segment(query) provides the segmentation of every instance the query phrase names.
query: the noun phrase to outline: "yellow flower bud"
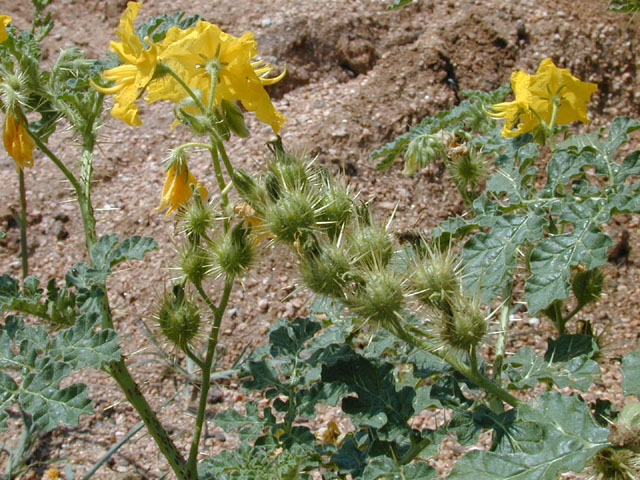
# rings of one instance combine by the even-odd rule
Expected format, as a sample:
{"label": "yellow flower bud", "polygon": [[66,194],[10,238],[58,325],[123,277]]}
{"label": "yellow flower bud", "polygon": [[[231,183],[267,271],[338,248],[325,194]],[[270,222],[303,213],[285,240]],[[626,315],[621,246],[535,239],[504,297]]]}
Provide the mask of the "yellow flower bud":
{"label": "yellow flower bud", "polygon": [[33,158],[32,154],[34,147],[34,143],[29,135],[28,131],[21,118],[17,118],[12,112],[8,112],[5,119],[4,128],[4,145],[8,153],[14,160],[18,170],[22,170],[26,167],[33,167]]}

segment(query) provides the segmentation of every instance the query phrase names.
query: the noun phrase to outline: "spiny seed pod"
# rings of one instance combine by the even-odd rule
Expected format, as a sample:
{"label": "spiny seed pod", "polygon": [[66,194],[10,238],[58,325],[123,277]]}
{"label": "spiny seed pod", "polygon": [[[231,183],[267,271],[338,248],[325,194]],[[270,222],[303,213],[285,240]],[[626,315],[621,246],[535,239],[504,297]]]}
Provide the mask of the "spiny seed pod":
{"label": "spiny seed pod", "polygon": [[371,225],[356,229],[351,235],[349,246],[355,264],[359,265],[370,266],[376,265],[383,267],[387,265],[391,258],[393,253],[393,244],[390,235],[381,227],[377,225]]}
{"label": "spiny seed pod", "polygon": [[597,301],[600,297],[603,287],[604,277],[598,268],[590,270],[576,273],[573,278],[572,283],[572,290],[580,305],[585,305]]}
{"label": "spiny seed pod", "polygon": [[477,301],[458,295],[456,299],[450,304],[451,308],[450,313],[441,312],[437,322],[440,327],[440,339],[446,344],[450,346],[467,352],[480,343],[486,333],[487,326],[485,317]]}
{"label": "spiny seed pod", "polygon": [[637,480],[640,476],[640,459],[637,454],[626,448],[618,448],[607,446],[596,453],[590,460],[586,473],[591,474],[589,478],[596,480]]}
{"label": "spiny seed pod", "polygon": [[177,213],[176,218],[180,225],[181,233],[185,234],[192,245],[198,245],[201,239],[208,239],[208,232],[212,230],[217,216],[214,208],[206,202],[201,199],[200,195],[194,195],[193,200],[189,202],[186,206]]}
{"label": "spiny seed pod", "polygon": [[202,247],[198,245],[193,245],[189,244],[178,250],[179,267],[183,273],[184,277],[194,284],[199,285],[207,277],[209,268],[209,260],[207,251]]}
{"label": "spiny seed pod", "polygon": [[330,185],[325,188],[320,199],[319,203],[317,220],[328,233],[331,240],[336,238],[353,215],[355,210],[353,201],[346,187]]}
{"label": "spiny seed pod", "polygon": [[296,190],[303,190],[307,185],[310,179],[310,170],[309,165],[301,162],[285,161],[277,161],[279,162],[274,162],[269,165],[269,171],[278,182],[281,189]]}
{"label": "spiny seed pod", "polygon": [[265,223],[270,232],[280,240],[292,244],[301,239],[306,235],[315,227],[316,221],[316,216],[313,203],[306,195],[299,191],[289,191],[284,193],[278,202],[267,207],[265,214]]}
{"label": "spiny seed pod", "polygon": [[453,155],[451,163],[448,165],[451,176],[455,183],[465,188],[468,186],[474,187],[482,180],[486,178],[489,172],[487,162],[482,153],[471,149],[466,153],[459,155]]}
{"label": "spiny seed pod", "polygon": [[232,278],[245,272],[255,258],[254,239],[249,237],[249,231],[241,222],[227,233],[218,241],[212,246],[212,258],[214,263],[210,270],[214,273],[219,274],[223,273]]}
{"label": "spiny seed pod", "polygon": [[185,347],[192,343],[197,337],[200,331],[201,319],[200,309],[195,303],[185,296],[181,287],[176,287],[172,293],[165,293],[160,303],[159,309],[156,315],[156,319],[161,332],[171,343],[181,348]]}
{"label": "spiny seed pod", "polygon": [[415,269],[410,278],[411,287],[416,297],[427,306],[444,311],[448,310],[448,302],[460,293],[461,286],[460,279],[461,275],[460,262],[450,250],[445,253],[424,243],[424,255],[415,259]]}
{"label": "spiny seed pod", "polygon": [[361,273],[362,282],[349,297],[347,303],[355,314],[363,320],[383,325],[388,322],[392,321],[400,315],[405,303],[403,282],[395,272],[376,268]]}
{"label": "spiny seed pod", "polygon": [[343,250],[334,245],[323,246],[318,254],[306,256],[301,263],[300,270],[303,281],[310,290],[320,295],[325,295],[336,298],[344,298],[345,283],[345,279],[350,267],[349,260]]}

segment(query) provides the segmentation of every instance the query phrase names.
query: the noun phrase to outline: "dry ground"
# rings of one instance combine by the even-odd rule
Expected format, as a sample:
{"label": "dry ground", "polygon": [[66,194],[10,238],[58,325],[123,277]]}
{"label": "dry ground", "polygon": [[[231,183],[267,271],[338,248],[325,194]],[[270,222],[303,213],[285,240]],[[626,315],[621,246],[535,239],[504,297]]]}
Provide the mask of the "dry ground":
{"label": "dry ground", "polygon": [[[318,161],[344,173],[363,199],[372,199],[380,218],[388,217],[397,204],[397,229],[417,228],[427,232],[446,216],[459,212],[462,205],[448,178],[433,169],[405,179],[397,167],[384,174],[376,172],[368,154],[425,116],[454,105],[463,89],[492,89],[507,81],[512,69],[534,70],[541,59],[549,57],[582,79],[598,83],[600,89],[591,105],[592,129],[621,114],[639,117],[640,68],[638,23],[621,14],[607,13],[605,1],[527,0],[508,2],[501,0],[423,0],[392,13],[384,10],[389,1],[371,0],[193,0],[154,0],[145,3],[140,17],[181,10],[199,14],[237,36],[248,30],[254,31],[262,55],[274,64],[287,67],[287,78],[272,91],[275,105],[288,118],[282,133],[285,144],[307,149]],[[188,137],[182,129],[169,130],[173,113],[168,105],[142,106],[142,127],[132,128],[107,116],[96,166],[95,202],[100,233],[152,235],[161,246],[143,262],[129,264],[110,279],[111,300],[116,309],[116,322],[133,374],[156,407],[175,392],[180,380],[154,363],[136,363],[149,357],[150,344],[141,327],[141,319],[149,323],[155,297],[172,278],[174,224],[154,209],[160,199],[166,151]],[[78,212],[60,173],[41,155],[26,176],[30,218],[30,268],[41,278],[62,277],[67,268],[82,259],[83,243]],[[267,327],[276,318],[304,313],[306,296],[296,291],[297,277],[288,259],[275,247],[235,291],[221,340],[226,349],[220,366],[229,365],[245,346],[263,344]],[[44,437],[37,457],[44,462],[63,457],[78,478],[139,420],[108,376],[101,372],[87,371],[76,377],[89,384],[96,412],[75,429],[60,429]],[[608,292],[599,308],[587,313],[602,329],[611,320],[612,355],[630,350],[636,342],[640,258],[635,253],[638,244],[637,217],[619,217],[611,232],[616,238],[628,230],[632,251],[627,264],[607,267]],[[103,56],[126,2],[119,0],[54,0],[51,10],[56,23],[45,55],[50,63],[61,47],[80,46],[94,56]],[[138,434],[93,478],[110,479],[123,472],[136,472],[146,478],[157,478],[167,467],[149,436]],[[17,181],[11,160],[0,153],[0,169],[8,174],[0,194],[0,229],[9,233],[0,245],[0,272],[19,276],[18,231],[12,218],[17,204]],[[232,162],[253,171],[261,167],[270,130],[250,119],[251,139],[231,142],[228,148]],[[189,411],[189,397],[181,396],[160,417],[181,448],[188,446],[193,419]],[[209,401],[211,414],[242,401],[244,393],[235,384],[227,382],[214,389]],[[15,24],[25,28],[30,18],[30,1],[1,0],[0,12],[11,15]],[[610,363],[605,382],[595,387],[597,393],[620,404],[623,400],[612,386],[620,379],[614,363]],[[50,140],[52,148],[73,166],[76,149],[63,132]],[[225,435],[211,423],[202,456],[225,447]],[[204,156],[191,161],[198,178],[213,186],[213,172]],[[540,346],[542,336],[529,335],[523,341]],[[531,330],[546,328],[533,322],[524,325]]]}

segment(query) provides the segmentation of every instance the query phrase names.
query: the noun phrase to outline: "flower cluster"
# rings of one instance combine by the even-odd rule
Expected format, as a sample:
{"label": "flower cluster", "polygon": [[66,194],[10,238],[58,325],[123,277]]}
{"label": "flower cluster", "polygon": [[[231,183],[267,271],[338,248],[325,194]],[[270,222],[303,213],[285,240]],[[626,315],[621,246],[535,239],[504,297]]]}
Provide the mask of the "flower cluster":
{"label": "flower cluster", "polygon": [[591,96],[597,89],[597,84],[581,81],[572,75],[569,70],[556,67],[550,58],[546,58],[540,63],[536,74],[531,75],[521,70],[513,72],[511,76],[511,86],[515,97],[513,101],[500,103],[492,106],[491,116],[506,119],[501,132],[504,137],[514,137],[532,131],[543,122],[547,125],[564,125],[578,120],[584,123],[588,122],[586,103],[590,101]]}
{"label": "flower cluster", "polygon": [[[224,32],[217,26],[203,20],[189,28],[171,27],[162,40],[155,42],[147,37],[141,39],[134,29],[133,24],[142,2],[129,2],[116,33],[119,41],[111,41],[111,48],[118,56],[122,65],[103,71],[102,78],[115,84],[109,87],[92,84],[100,92],[114,95],[114,105],[111,114],[131,125],[141,125],[136,100],[144,94],[147,104],[164,99],[178,104],[176,123],[181,122],[188,124],[197,134],[208,133],[224,139],[230,130],[241,136],[248,135],[240,110],[235,103],[239,101],[246,110],[255,112],[258,119],[271,126],[274,132],[278,133],[285,119],[274,107],[264,87],[280,80],[284,73],[274,78],[267,78],[273,67],[253,59],[257,56],[257,46],[252,33],[248,32],[238,38]],[[169,207],[169,213],[185,204],[192,196],[192,185],[199,185],[183,160],[179,166],[170,161],[159,208]],[[199,192],[207,194],[203,188]]]}
{"label": "flower cluster", "polygon": [[148,38],[141,40],[135,32],[133,24],[142,2],[129,2],[120,22],[120,28],[116,30],[119,42],[111,41],[111,49],[117,54],[122,64],[103,73],[103,79],[115,82],[112,87],[95,87],[101,92],[115,95],[112,115],[131,125],[141,125],[137,107],[134,102],[146,91],[145,102],[150,103],[160,100],[167,100],[177,103],[188,98],[189,92],[178,81],[167,74],[167,68],[176,73],[188,87],[198,94],[201,105],[220,105],[223,100],[240,101],[247,110],[254,111],[260,120],[270,125],[277,134],[284,121],[284,117],[276,111],[264,87],[280,80],[282,75],[275,78],[264,78],[272,69],[269,65],[251,61],[257,56],[257,46],[252,33],[248,32],[238,38],[224,32],[217,26],[205,21],[200,21],[193,27],[184,30],[176,26],[171,27],[162,41],[156,44]]}

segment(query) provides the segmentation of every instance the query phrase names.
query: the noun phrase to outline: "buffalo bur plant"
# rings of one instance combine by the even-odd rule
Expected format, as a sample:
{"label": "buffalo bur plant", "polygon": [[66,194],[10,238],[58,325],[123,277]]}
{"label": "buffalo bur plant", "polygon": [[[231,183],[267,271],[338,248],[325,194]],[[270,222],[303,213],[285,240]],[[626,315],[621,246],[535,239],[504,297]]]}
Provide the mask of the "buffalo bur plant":
{"label": "buffalo bur plant", "polygon": [[[399,245],[391,221],[376,216],[376,205],[364,203],[338,178],[304,154],[289,150],[277,136],[267,146],[265,167],[259,172],[243,172],[226,153],[225,144],[232,135],[249,136],[243,115],[254,114],[277,134],[286,122],[264,89],[284,77],[260,59],[252,33],[234,37],[198,16],[166,15],[137,22],[141,2],[128,2],[107,60],[87,59],[79,49],[64,49],[48,71],[41,65],[40,44],[46,36],[16,29],[8,16],[0,16],[0,88],[5,147],[18,169],[39,167],[32,154],[38,151],[61,170],[74,192],[84,227],[86,256],[66,273],[64,281],[0,276],[0,427],[6,428],[9,412],[20,411],[26,433],[77,425],[81,415],[93,413],[85,384],[61,382],[75,370],[90,367],[107,371],[136,410],[176,479],[429,479],[438,474],[429,462],[447,436],[468,447],[485,441],[455,462],[448,479],[555,479],[560,473],[588,471],[593,478],[630,480],[639,476],[640,404],[636,398],[619,412],[604,401],[586,402],[581,395],[600,377],[600,344],[582,310],[598,302],[604,286],[602,270],[613,242],[604,228],[614,214],[640,212],[640,151],[618,154],[640,122],[626,117],[615,118],[609,127],[578,135],[570,124],[588,121],[587,106],[598,85],[582,81],[545,58],[534,75],[519,70],[511,75],[512,100],[507,86],[491,92],[469,92],[460,104],[425,120],[372,154],[382,172],[401,156],[407,176],[435,161],[444,163],[467,208],[467,214],[447,219],[428,235],[416,235]],[[188,128],[194,139],[167,152],[165,180],[157,208],[176,221],[178,271],[152,313],[160,333],[199,369],[201,377],[191,445],[184,451],[176,446],[129,372],[108,300],[108,278],[116,264],[129,259],[141,260],[158,245],[152,238],[97,232],[91,197],[93,160],[106,97],[111,105],[111,115],[132,126],[144,123],[143,102],[166,101],[175,114],[174,124]],[[242,387],[268,399],[266,406],[252,401],[217,414],[213,423],[240,436],[238,448],[214,455],[204,449],[201,440],[219,333],[236,280],[260,262],[266,245],[274,243],[287,247],[299,270],[299,283],[315,295],[309,317],[278,321],[270,327],[268,343],[252,352],[239,368]],[[545,315],[555,327],[543,354],[525,346],[508,352],[514,316],[524,306],[527,315]],[[64,119],[82,148],[78,162],[69,166],[47,141]],[[639,350],[622,356],[623,394],[640,397]],[[209,152],[217,185],[199,183],[191,170],[193,148]],[[346,430],[333,421],[317,427],[310,422],[318,405],[337,406],[350,421]],[[437,428],[417,427],[416,417],[437,412]],[[31,446],[22,442],[23,458]]]}

